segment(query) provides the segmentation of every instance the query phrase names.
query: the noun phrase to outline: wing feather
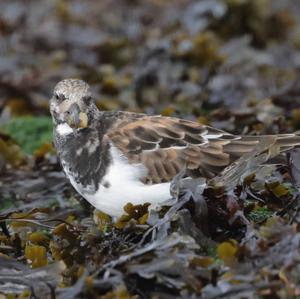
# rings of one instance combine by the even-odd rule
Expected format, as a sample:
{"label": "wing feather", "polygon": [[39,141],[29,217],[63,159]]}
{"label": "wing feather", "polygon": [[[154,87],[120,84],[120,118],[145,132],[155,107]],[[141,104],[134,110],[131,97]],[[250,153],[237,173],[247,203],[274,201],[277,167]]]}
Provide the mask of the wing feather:
{"label": "wing feather", "polygon": [[119,119],[107,132],[107,136],[113,145],[117,147],[132,163],[143,163],[146,167],[148,171],[147,176],[140,179],[146,182],[157,183],[169,181],[185,167],[192,176],[214,174],[220,171],[235,159],[239,155],[249,151],[257,144],[257,140],[251,139],[242,140],[241,137],[235,136],[220,130],[186,120],[156,116],[141,116],[137,117],[133,114],[126,114],[133,117],[130,122],[127,117]]}

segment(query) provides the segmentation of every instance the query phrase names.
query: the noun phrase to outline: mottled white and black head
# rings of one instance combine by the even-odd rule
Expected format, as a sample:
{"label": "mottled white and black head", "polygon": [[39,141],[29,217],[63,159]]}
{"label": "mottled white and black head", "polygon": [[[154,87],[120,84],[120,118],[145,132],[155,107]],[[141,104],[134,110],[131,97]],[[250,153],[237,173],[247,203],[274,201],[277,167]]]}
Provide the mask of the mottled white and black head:
{"label": "mottled white and black head", "polygon": [[96,106],[92,98],[89,85],[83,81],[78,79],[66,79],[61,81],[55,86],[54,90],[53,95],[50,101],[50,111],[55,125],[63,124],[67,125],[73,129],[78,129],[88,127],[97,112]]}

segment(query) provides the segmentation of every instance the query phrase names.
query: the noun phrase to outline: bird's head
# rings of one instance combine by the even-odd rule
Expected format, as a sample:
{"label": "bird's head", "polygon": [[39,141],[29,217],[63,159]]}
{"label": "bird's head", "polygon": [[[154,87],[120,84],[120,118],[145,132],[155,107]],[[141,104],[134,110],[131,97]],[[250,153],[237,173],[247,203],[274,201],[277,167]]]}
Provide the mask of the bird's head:
{"label": "bird's head", "polygon": [[78,79],[66,79],[61,81],[55,86],[54,90],[53,95],[50,101],[50,110],[53,120],[56,125],[61,124],[68,124],[72,129],[84,128],[88,126],[91,120],[91,118],[96,108],[95,104],[92,98],[89,85],[83,81]]}

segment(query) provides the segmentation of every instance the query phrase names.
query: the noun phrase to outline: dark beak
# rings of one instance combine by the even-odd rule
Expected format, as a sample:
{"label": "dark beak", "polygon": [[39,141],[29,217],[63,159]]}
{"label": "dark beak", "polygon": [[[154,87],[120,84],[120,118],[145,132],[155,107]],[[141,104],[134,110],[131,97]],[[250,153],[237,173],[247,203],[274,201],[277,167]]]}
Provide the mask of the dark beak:
{"label": "dark beak", "polygon": [[65,113],[65,118],[70,127],[77,129],[80,128],[86,128],[88,125],[88,115],[80,110],[80,108],[77,103],[73,103]]}
{"label": "dark beak", "polygon": [[76,128],[80,127],[80,112],[81,112],[79,107],[78,104],[74,103],[73,103],[68,110],[68,111],[65,112],[66,115],[65,115],[67,122],[71,128]]}

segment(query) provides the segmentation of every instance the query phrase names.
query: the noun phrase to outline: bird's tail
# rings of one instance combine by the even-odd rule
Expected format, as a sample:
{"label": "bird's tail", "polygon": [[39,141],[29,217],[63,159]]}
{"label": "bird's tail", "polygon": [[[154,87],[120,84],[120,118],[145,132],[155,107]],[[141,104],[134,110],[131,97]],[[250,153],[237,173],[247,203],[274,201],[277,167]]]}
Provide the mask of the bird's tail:
{"label": "bird's tail", "polygon": [[228,154],[230,158],[230,165],[224,169],[220,176],[213,178],[214,183],[221,182],[229,190],[235,187],[238,181],[242,178],[254,172],[260,165],[271,164],[280,164],[283,162],[282,157],[283,159],[282,152],[283,153],[297,147],[300,147],[300,134],[298,132],[290,134],[271,135],[251,136],[238,136],[229,143],[223,146],[224,153]]}
{"label": "bird's tail", "polygon": [[285,134],[277,135],[275,145],[279,146],[280,148],[280,152],[284,152],[294,148],[300,146],[300,132],[295,132],[297,133],[289,134]]}
{"label": "bird's tail", "polygon": [[231,140],[231,142],[223,146],[224,152],[230,154],[233,161],[245,154],[251,152],[255,148],[262,142],[268,141],[265,149],[275,147],[279,154],[290,150],[296,147],[300,147],[300,132],[296,132],[289,134],[270,135],[252,136],[239,136],[235,139]]}

